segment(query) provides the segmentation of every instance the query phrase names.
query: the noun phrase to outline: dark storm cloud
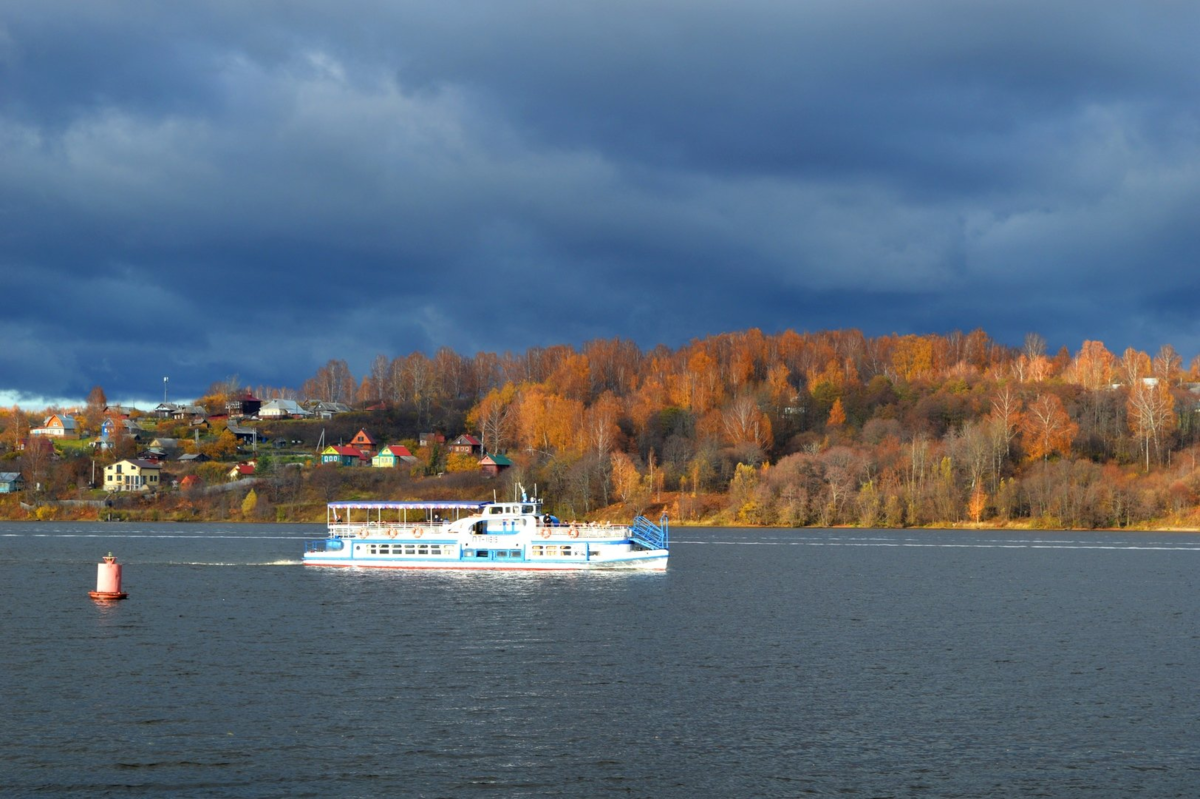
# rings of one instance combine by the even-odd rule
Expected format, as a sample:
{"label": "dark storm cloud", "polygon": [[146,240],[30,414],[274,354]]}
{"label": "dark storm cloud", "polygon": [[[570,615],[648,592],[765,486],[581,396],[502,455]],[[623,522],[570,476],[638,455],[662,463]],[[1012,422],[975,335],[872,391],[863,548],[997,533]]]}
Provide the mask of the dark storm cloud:
{"label": "dark storm cloud", "polygon": [[448,345],[467,353],[616,336],[672,345],[724,329],[859,327],[869,334],[981,328],[1011,344],[1033,329],[1057,346],[1102,338],[1114,348],[1172,343],[1188,357],[1200,348],[1200,333],[1185,304],[1199,243],[1191,220],[1200,194],[1195,31],[1200,13],[1182,4],[961,3],[948,2],[678,3],[212,3],[168,8],[138,1],[70,8],[0,1],[0,274],[10,301],[1,322],[0,388],[42,396],[82,396],[97,382],[111,395],[156,397],[163,374],[185,396],[233,373],[252,383],[297,386],[328,358],[345,358],[360,374],[372,357]]}

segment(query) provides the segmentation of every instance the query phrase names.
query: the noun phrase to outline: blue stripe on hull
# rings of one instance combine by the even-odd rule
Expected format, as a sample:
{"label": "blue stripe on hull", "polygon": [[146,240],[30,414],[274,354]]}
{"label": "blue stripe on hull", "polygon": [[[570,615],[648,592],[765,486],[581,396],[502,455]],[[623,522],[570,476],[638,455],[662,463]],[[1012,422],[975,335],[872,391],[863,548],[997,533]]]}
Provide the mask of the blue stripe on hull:
{"label": "blue stripe on hull", "polygon": [[481,570],[581,570],[634,567],[638,564],[651,564],[655,567],[665,567],[668,555],[664,554],[643,557],[617,558],[604,560],[548,561],[514,560],[510,562],[457,560],[413,559],[324,559],[304,559],[304,565],[335,567],[397,569],[458,569]]}

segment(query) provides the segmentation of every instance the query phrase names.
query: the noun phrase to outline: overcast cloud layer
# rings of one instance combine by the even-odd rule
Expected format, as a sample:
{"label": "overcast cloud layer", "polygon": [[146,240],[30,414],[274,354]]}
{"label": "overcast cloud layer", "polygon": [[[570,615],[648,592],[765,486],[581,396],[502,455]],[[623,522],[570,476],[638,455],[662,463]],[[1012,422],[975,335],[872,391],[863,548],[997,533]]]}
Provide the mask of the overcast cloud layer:
{"label": "overcast cloud layer", "polygon": [[0,1],[0,391],[80,399],[97,383],[111,396],[157,396],[167,375],[174,394],[192,396],[233,373],[248,383],[297,386],[330,358],[345,358],[358,375],[378,352],[390,357],[447,345],[465,354],[620,336],[648,346],[755,326],[769,332],[856,327],[871,335],[981,328],[1007,344],[1039,331],[1054,348],[1100,338],[1113,349],[1173,344],[1187,359],[1199,351],[1196,254],[1200,252],[1199,5],[1182,3],[886,2],[373,2],[39,3]]}

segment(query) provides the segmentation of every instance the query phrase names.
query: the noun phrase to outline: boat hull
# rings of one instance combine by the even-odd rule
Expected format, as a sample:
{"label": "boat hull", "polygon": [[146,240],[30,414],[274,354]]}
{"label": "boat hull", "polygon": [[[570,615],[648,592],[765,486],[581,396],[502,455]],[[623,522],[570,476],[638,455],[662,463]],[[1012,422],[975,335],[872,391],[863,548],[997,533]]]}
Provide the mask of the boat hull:
{"label": "boat hull", "polygon": [[498,564],[494,562],[476,563],[461,560],[445,562],[411,561],[398,560],[394,561],[341,560],[310,558],[304,558],[304,565],[318,567],[363,569],[447,570],[526,571],[614,571],[627,570],[660,571],[667,569],[667,554],[650,557],[608,561],[564,562],[553,563],[528,561]]}

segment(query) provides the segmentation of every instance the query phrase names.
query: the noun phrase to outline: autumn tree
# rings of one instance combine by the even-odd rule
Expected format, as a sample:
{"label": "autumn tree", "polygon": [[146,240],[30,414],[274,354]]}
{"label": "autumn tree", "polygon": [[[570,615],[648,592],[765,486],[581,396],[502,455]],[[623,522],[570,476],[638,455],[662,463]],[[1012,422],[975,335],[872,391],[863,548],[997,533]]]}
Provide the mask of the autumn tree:
{"label": "autumn tree", "polygon": [[618,423],[622,410],[620,401],[610,392],[605,391],[583,414],[583,432],[589,448],[599,455],[604,455],[615,447],[621,433]]}
{"label": "autumn tree", "polygon": [[1175,427],[1175,400],[1164,380],[1152,379],[1138,379],[1130,386],[1127,404],[1129,427],[1139,441],[1144,454],[1145,470],[1149,470],[1151,449],[1153,448],[1156,458],[1161,460],[1163,440],[1166,434]]}
{"label": "autumn tree", "polygon": [[839,428],[846,424],[846,416],[842,400],[839,396],[834,402],[831,408],[827,422],[827,426],[835,428]]}
{"label": "autumn tree", "polygon": [[305,394],[310,398],[328,402],[349,403],[354,402],[356,391],[356,382],[345,360],[339,359],[330,359],[324,366],[320,367],[312,380],[307,384]]}
{"label": "autumn tree", "polygon": [[92,388],[88,395],[82,417],[83,425],[90,434],[97,434],[103,421],[104,415],[108,402],[103,388],[98,385]]}
{"label": "autumn tree", "polygon": [[517,414],[520,443],[527,449],[547,454],[582,450],[582,438],[579,434],[582,425],[583,405],[577,400],[567,399],[548,391],[539,383],[523,388],[517,401]]}
{"label": "autumn tree", "polygon": [[973,522],[979,524],[987,505],[988,497],[981,484],[975,488],[970,497],[968,504],[968,511]]}
{"label": "autumn tree", "polygon": [[1182,373],[1182,358],[1170,344],[1163,344],[1153,360],[1152,365],[1153,374],[1169,386],[1180,381]]}
{"label": "autumn tree", "polygon": [[24,439],[28,434],[31,426],[28,418],[18,405],[14,404],[10,410],[3,435],[3,440],[10,450],[17,450]]}
{"label": "autumn tree", "polygon": [[1023,437],[1027,454],[1031,460],[1048,460],[1050,455],[1056,453],[1065,456],[1069,454],[1071,445],[1078,430],[1078,425],[1071,420],[1057,394],[1046,393],[1038,395],[1021,416],[1018,425]]}
{"label": "autumn tree", "polygon": [[727,441],[734,446],[749,444],[764,451],[770,448],[773,442],[770,420],[759,408],[753,396],[744,393],[725,408],[721,416],[722,427]]}
{"label": "autumn tree", "polygon": [[591,395],[591,378],[587,355],[571,353],[561,359],[547,381],[550,388],[556,393],[564,397],[581,401],[587,401]]}
{"label": "autumn tree", "polygon": [[30,436],[21,457],[21,469],[26,483],[26,487],[31,497],[36,496],[45,486],[48,481],[55,452],[52,442],[42,437]]}
{"label": "autumn tree", "polygon": [[495,453],[505,452],[514,440],[517,423],[517,413],[514,403],[517,391],[511,384],[507,384],[502,388],[493,389],[467,414],[467,424],[480,431],[481,441],[485,451]]}
{"label": "autumn tree", "polygon": [[215,460],[227,460],[236,457],[238,442],[236,436],[227,429],[223,429],[215,440],[201,447],[202,453]]}
{"label": "autumn tree", "polygon": [[380,401],[395,401],[389,396],[390,384],[390,362],[386,355],[380,353],[375,356],[370,365],[368,374],[364,381],[369,380],[369,385],[373,393],[372,399]]}
{"label": "autumn tree", "polygon": [[211,384],[204,395],[198,402],[211,414],[224,413],[229,400],[241,395],[244,391],[240,377],[234,374]]}
{"label": "autumn tree", "polygon": [[909,381],[930,376],[933,369],[933,348],[931,340],[926,336],[906,335],[898,339],[893,351],[892,364],[896,374],[902,380]]}
{"label": "autumn tree", "polygon": [[1150,375],[1152,366],[1151,360],[1148,355],[1132,348],[1127,348],[1118,363],[1118,372],[1122,383],[1131,387]]}
{"label": "autumn tree", "polygon": [[1071,362],[1067,376],[1070,381],[1090,390],[1096,390],[1109,386],[1112,382],[1117,363],[1115,357],[1100,341],[1084,341],[1080,351]]}
{"label": "autumn tree", "polygon": [[417,412],[418,424],[424,424],[428,422],[433,404],[440,394],[440,386],[435,379],[433,366],[427,356],[420,352],[414,352],[405,359],[403,367],[403,379],[408,390],[409,400]]}
{"label": "autumn tree", "polygon": [[648,487],[639,471],[628,454],[618,451],[609,453],[612,483],[614,492],[624,503],[643,503],[648,496]]}

